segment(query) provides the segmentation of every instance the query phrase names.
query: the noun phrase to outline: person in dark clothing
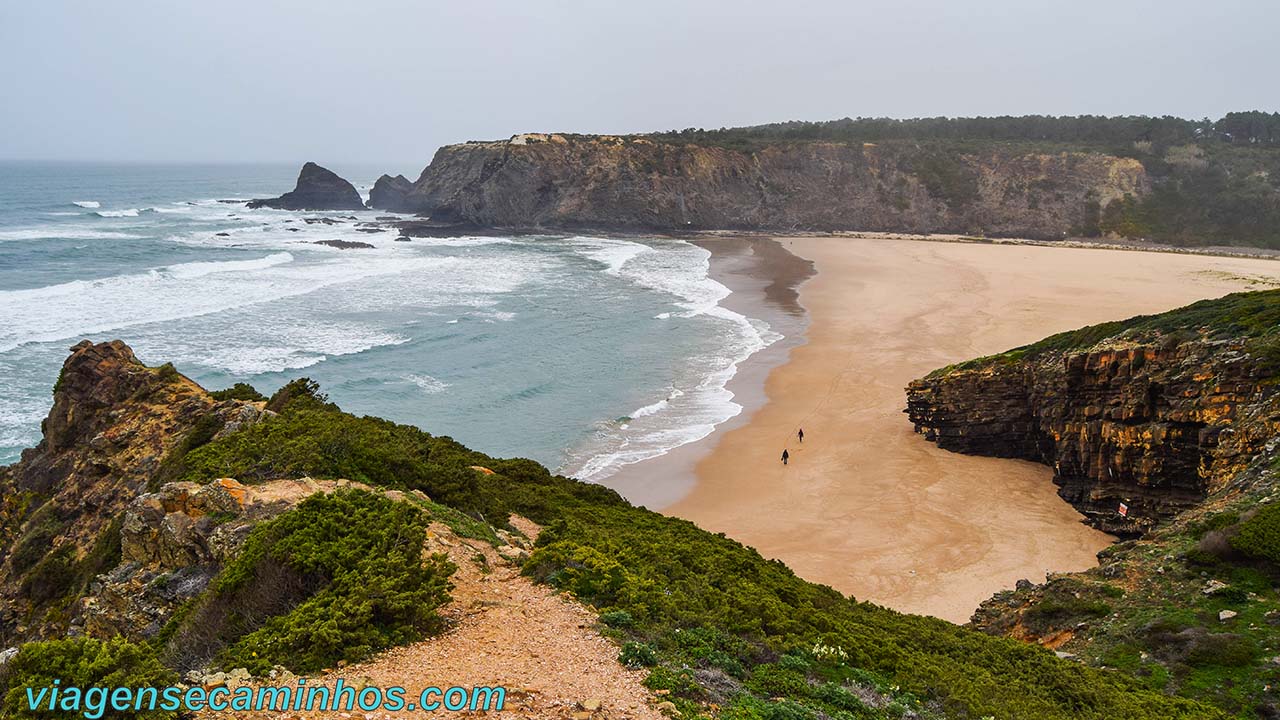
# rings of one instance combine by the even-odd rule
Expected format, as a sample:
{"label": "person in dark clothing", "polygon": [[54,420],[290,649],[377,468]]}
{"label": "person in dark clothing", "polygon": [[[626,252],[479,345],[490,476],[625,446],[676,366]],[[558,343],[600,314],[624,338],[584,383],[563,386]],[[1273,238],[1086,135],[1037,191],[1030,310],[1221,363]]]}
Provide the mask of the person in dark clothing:
{"label": "person in dark clothing", "polygon": [[800,443],[803,443],[804,436],[804,432],[802,428],[800,430],[799,428],[797,435],[798,435],[798,439]]}
{"label": "person in dark clothing", "polygon": [[787,465],[788,464],[789,454],[788,450],[784,449],[781,456],[782,464]]}

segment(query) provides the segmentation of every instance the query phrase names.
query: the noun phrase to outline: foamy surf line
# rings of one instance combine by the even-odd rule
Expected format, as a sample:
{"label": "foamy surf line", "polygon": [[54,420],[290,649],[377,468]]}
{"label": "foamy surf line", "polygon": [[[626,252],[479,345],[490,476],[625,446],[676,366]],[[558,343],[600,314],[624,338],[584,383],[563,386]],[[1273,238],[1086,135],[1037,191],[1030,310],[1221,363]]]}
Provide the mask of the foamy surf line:
{"label": "foamy surf line", "polygon": [[333,285],[410,272],[452,267],[461,262],[454,258],[400,257],[377,255],[326,258],[296,267],[292,253],[280,252],[249,260],[208,261],[192,262],[94,280],[79,280],[27,290],[0,291],[0,352],[6,352],[27,343],[56,341],[143,325],[191,318],[312,293]]}
{"label": "foamy surf line", "polygon": [[[720,304],[733,291],[710,276],[710,251],[679,240],[665,253],[643,243],[607,238],[573,238],[583,255],[605,266],[604,272],[675,297],[677,306],[686,308],[681,317],[705,316],[715,320],[725,337],[716,354],[691,357],[688,362],[699,367],[700,380],[687,387],[669,387],[667,395],[599,428],[593,439],[609,448],[595,453],[580,463],[572,458],[565,467],[578,466],[571,475],[578,480],[601,482],[627,466],[649,460],[711,435],[718,426],[742,413],[743,407],[727,387],[744,361],[783,338],[764,321],[751,319]],[[654,319],[668,319],[672,313],[662,313]]]}

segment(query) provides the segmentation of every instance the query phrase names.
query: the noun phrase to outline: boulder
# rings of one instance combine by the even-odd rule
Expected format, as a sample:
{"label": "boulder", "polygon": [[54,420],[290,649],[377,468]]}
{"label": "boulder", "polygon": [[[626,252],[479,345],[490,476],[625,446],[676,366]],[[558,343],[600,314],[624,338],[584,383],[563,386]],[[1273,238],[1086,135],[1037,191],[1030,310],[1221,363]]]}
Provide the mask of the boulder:
{"label": "boulder", "polygon": [[391,176],[385,174],[378,178],[370,192],[369,207],[397,212],[404,212],[409,211],[406,202],[407,196],[413,188],[413,183],[402,175]]}
{"label": "boulder", "polygon": [[311,244],[321,245],[341,249],[367,249],[374,248],[374,245],[367,243],[358,241],[336,240],[325,240],[323,241],[316,241]]}
{"label": "boulder", "polygon": [[294,190],[277,198],[252,200],[246,205],[250,208],[269,208],[289,210],[353,210],[364,209],[364,204],[359,194],[352,184],[331,171],[312,162],[308,162],[303,166]]}

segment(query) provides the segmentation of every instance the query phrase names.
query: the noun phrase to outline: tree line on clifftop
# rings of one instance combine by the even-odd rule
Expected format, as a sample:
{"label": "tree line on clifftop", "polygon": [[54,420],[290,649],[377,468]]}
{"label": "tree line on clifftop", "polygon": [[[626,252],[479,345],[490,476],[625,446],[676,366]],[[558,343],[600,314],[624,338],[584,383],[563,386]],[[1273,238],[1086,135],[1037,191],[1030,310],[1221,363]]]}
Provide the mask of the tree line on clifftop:
{"label": "tree line on clifftop", "polygon": [[[1066,151],[1090,151],[1139,160],[1153,183],[1149,194],[1129,196],[1104,203],[1091,199],[1085,209],[1085,222],[1072,233],[1086,238],[1108,235],[1155,240],[1177,245],[1223,245],[1280,247],[1280,113],[1231,112],[1217,120],[1191,120],[1168,116],[1018,116],[910,119],[862,118],[815,122],[795,121],[747,127],[706,130],[695,128],[653,134],[649,137],[663,141],[717,146],[749,152],[774,144],[816,142],[884,144],[909,147],[906,163],[926,169],[955,165],[960,154],[983,154],[1011,148],[1020,152],[1060,153]],[[951,193],[946,199],[964,202],[964,194]]]}

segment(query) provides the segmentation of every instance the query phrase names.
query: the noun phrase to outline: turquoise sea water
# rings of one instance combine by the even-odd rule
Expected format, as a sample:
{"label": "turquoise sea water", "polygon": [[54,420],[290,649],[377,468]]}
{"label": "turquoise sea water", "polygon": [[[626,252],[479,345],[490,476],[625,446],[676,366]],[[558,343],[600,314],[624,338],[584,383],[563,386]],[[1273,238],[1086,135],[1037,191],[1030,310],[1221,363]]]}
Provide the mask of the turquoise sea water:
{"label": "turquoise sea water", "polygon": [[[208,388],[248,381],[267,393],[295,377],[310,376],[344,409],[413,424],[496,455],[529,457],[578,477],[601,480],[620,467],[704,436],[739,410],[724,386],[740,361],[779,338],[766,324],[721,307],[727,288],[708,277],[709,252],[680,240],[589,237],[455,238],[396,242],[394,231],[362,232],[357,223],[387,215],[382,211],[328,213],[251,210],[223,200],[273,196],[292,188],[298,169],[284,166],[163,166],[0,163],[0,465],[39,441],[39,425],[51,402],[50,391],[69,346],[82,339],[125,339],[145,363],[170,362]],[[382,168],[334,167],[365,193]],[[313,243],[336,239],[368,242],[374,249],[339,250]],[[305,221],[328,217],[336,224]]]}

